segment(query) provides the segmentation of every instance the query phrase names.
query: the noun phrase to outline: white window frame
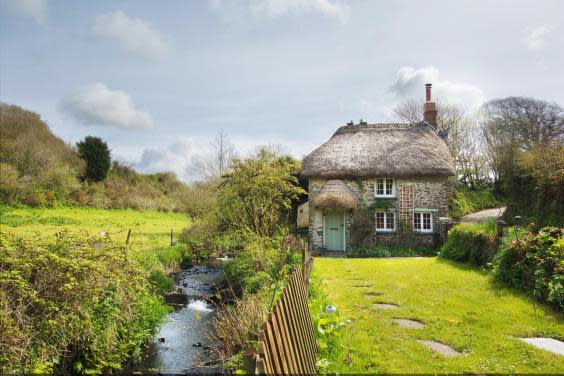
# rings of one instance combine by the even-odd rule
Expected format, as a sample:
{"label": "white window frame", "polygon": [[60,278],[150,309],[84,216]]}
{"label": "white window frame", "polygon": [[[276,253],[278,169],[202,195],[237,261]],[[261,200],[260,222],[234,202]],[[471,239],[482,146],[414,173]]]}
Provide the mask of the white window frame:
{"label": "white window frame", "polygon": [[[414,230],[414,231],[422,233],[433,233],[434,221],[433,217],[433,213],[430,211],[415,211],[413,214],[412,222],[412,226]],[[423,218],[425,214],[428,214],[430,218],[430,228],[428,229],[424,229],[423,226]],[[420,224],[420,228],[416,228],[415,225],[415,217],[418,216],[419,218]]]}
{"label": "white window frame", "polygon": [[[374,197],[381,198],[391,198],[396,197],[396,183],[395,179],[391,178],[378,178],[375,180],[374,187]],[[392,184],[392,190],[391,194],[387,194],[386,191],[387,184],[390,180]],[[383,194],[378,194],[378,187],[379,181],[382,181],[383,185]]]}
{"label": "white window frame", "polygon": [[[396,211],[389,211],[379,210],[374,213],[374,224],[375,232],[378,233],[384,233],[395,232],[396,230],[397,216],[395,212]],[[378,228],[377,225],[377,220],[376,215],[383,212],[384,216],[384,228]],[[389,214],[393,214],[393,228],[391,229],[387,228],[388,221],[389,217]]]}

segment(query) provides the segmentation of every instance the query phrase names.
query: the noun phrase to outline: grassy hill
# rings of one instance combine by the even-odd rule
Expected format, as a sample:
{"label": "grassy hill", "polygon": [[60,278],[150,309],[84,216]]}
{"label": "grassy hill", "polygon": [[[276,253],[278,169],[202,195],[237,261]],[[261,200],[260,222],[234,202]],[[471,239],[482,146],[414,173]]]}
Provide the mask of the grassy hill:
{"label": "grassy hill", "polygon": [[52,207],[62,204],[114,209],[131,208],[145,210],[179,211],[184,209],[184,201],[190,190],[188,186],[178,180],[172,172],[165,172],[145,175],[118,161],[114,161],[106,179],[101,182],[90,182],[81,180],[85,165],[73,146],[67,144],[53,133],[39,115],[16,106],[0,103],[0,203],[12,205],[21,203],[35,207]]}

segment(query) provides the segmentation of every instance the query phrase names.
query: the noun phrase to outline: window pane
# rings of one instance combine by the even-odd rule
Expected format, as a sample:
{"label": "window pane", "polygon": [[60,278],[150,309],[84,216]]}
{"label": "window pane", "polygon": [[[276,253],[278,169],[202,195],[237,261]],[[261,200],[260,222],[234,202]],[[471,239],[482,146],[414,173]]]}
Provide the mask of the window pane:
{"label": "window pane", "polygon": [[382,212],[377,212],[376,215],[376,228],[379,229],[384,229],[384,213]]}
{"label": "window pane", "polygon": [[377,179],[376,182],[376,194],[379,195],[383,195],[384,193],[384,183],[383,179]]}
{"label": "window pane", "polygon": [[386,195],[392,195],[393,180],[391,179],[386,179]]}
{"label": "window pane", "polygon": [[431,228],[431,214],[429,213],[422,213],[423,217],[423,229],[428,230],[432,229]]}
{"label": "window pane", "polygon": [[386,218],[386,228],[390,230],[393,230],[394,228],[394,213],[392,212],[388,212]]}
{"label": "window pane", "polygon": [[413,225],[414,229],[419,230],[421,229],[421,220],[420,213],[414,213],[414,220]]}

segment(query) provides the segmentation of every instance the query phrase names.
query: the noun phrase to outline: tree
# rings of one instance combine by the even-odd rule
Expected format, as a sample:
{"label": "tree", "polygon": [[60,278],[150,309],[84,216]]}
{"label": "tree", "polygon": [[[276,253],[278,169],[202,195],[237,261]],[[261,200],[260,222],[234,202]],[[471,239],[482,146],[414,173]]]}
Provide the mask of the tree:
{"label": "tree", "polygon": [[[467,114],[465,110],[458,106],[450,104],[443,104],[439,102],[437,105],[437,123],[436,130],[447,130],[447,136],[445,141],[452,155],[459,180],[467,186],[471,188],[482,185],[488,180],[488,173],[486,167],[486,160],[483,156],[482,151],[482,139],[480,130],[475,117],[471,115]],[[423,101],[415,100],[407,100],[394,108],[393,111],[396,119],[403,122],[412,123],[416,123],[422,121],[423,117]]]}
{"label": "tree", "polygon": [[531,98],[509,97],[488,102],[483,107],[482,129],[489,163],[495,178],[495,189],[504,194],[508,202],[506,216],[509,220],[516,214],[534,219],[537,223],[562,225],[561,219],[564,214],[563,204],[564,192],[562,176],[564,165],[563,153],[564,133],[564,112],[559,105]]}
{"label": "tree", "polygon": [[105,179],[111,166],[111,155],[107,144],[98,137],[87,136],[83,141],[77,143],[77,149],[80,156],[86,163],[84,178],[86,180],[98,182]]}
{"label": "tree", "polygon": [[223,180],[218,188],[218,206],[217,213],[220,225],[224,231],[248,231],[261,236],[271,236],[275,234],[281,224],[286,222],[291,209],[292,202],[306,192],[299,186],[297,175],[300,169],[300,162],[287,155],[278,155],[267,150],[263,149],[255,155],[245,159],[238,159],[233,161],[231,172],[225,174]]}
{"label": "tree", "polygon": [[206,154],[193,157],[189,170],[198,176],[201,180],[208,180],[219,177],[230,170],[233,159],[236,157],[235,152],[235,147],[230,141],[227,133],[222,130],[220,130],[214,139],[210,143],[210,152]]}
{"label": "tree", "polygon": [[531,98],[517,97],[509,97],[501,99],[496,99],[488,102],[483,106],[484,118],[484,131],[490,142],[506,144],[511,143],[522,149],[527,150],[537,143],[546,144],[556,139],[564,141],[564,113],[562,108],[557,104]]}
{"label": "tree", "polygon": [[503,181],[516,173],[516,164],[522,152],[529,150],[538,144],[546,145],[554,141],[564,142],[564,113],[561,107],[557,104],[531,98],[515,97],[508,97],[487,102],[482,108],[482,132],[485,143],[485,149],[498,191],[502,189]]}

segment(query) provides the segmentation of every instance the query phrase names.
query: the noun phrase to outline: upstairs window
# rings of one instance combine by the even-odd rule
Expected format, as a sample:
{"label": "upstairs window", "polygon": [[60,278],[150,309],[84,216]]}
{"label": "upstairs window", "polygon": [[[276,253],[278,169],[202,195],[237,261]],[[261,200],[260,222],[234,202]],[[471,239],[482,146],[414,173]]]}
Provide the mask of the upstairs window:
{"label": "upstairs window", "polygon": [[375,197],[395,197],[396,191],[395,183],[394,179],[386,178],[377,178],[374,187],[375,191]]}
{"label": "upstairs window", "polygon": [[432,214],[429,212],[415,212],[413,215],[413,227],[415,231],[422,232],[433,232]]}
{"label": "upstairs window", "polygon": [[395,231],[396,226],[395,225],[395,212],[389,212],[381,211],[375,213],[375,218],[376,232],[390,232]]}

